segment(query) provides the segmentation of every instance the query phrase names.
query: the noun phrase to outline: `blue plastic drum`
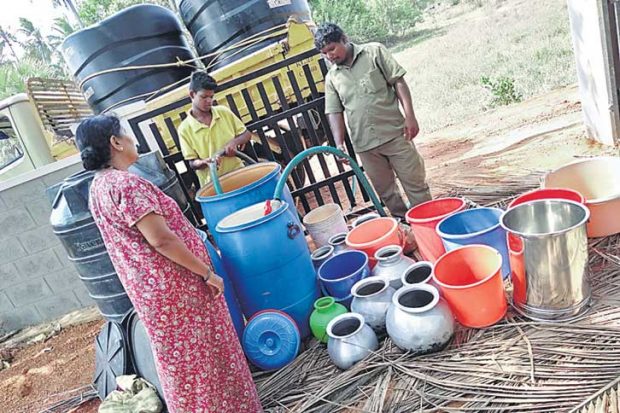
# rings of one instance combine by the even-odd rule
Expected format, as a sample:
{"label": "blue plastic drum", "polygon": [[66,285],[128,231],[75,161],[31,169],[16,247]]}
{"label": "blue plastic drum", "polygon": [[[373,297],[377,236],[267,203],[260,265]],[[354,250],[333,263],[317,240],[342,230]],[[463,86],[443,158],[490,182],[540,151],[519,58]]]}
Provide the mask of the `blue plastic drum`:
{"label": "blue plastic drum", "polygon": [[310,336],[309,318],[313,310],[313,304],[319,295],[315,272],[306,240],[297,219],[296,211],[292,211],[286,202],[272,201],[273,210],[265,215],[265,203],[262,202],[240,210],[222,219],[216,227],[216,231],[219,235],[219,245],[224,265],[234,285],[243,314],[249,319],[260,311],[275,309],[284,312],[293,318],[303,337]]}
{"label": "blue plastic drum", "polygon": [[243,334],[242,344],[245,354],[252,364],[263,370],[274,370],[282,368],[294,360],[299,352],[300,348],[301,338],[299,330],[294,320],[289,316],[281,311],[273,310],[266,310],[256,314],[248,323]]}
{"label": "blue plastic drum", "polygon": [[238,336],[239,340],[241,340],[243,334],[245,322],[237,297],[233,284],[224,267],[221,257],[213,245],[209,241],[205,232],[200,230],[197,230],[205,245],[209,254],[215,273],[223,279],[224,283],[224,295],[232,321]]}
{"label": "blue plastic drum", "polygon": [[[221,248],[219,234],[215,229],[218,223],[227,216],[257,203],[271,199],[281,174],[281,166],[275,162],[263,162],[235,170],[218,178],[224,194],[217,194],[212,182],[208,183],[198,191],[196,199],[200,204],[205,219],[210,230],[216,245]],[[291,207],[295,205],[288,187],[285,186],[282,197]],[[299,220],[295,210],[292,218],[299,226]]]}

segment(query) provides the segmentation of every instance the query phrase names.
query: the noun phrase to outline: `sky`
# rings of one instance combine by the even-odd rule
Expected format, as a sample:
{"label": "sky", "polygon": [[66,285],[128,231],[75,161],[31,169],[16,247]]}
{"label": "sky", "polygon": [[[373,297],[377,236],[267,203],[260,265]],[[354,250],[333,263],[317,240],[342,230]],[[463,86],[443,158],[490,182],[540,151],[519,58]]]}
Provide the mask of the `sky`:
{"label": "sky", "polygon": [[62,11],[53,8],[51,0],[0,0],[0,26],[9,29],[9,31],[13,31],[19,27],[19,17],[26,17],[35,23],[41,30],[45,34],[49,34],[54,18],[62,16]]}

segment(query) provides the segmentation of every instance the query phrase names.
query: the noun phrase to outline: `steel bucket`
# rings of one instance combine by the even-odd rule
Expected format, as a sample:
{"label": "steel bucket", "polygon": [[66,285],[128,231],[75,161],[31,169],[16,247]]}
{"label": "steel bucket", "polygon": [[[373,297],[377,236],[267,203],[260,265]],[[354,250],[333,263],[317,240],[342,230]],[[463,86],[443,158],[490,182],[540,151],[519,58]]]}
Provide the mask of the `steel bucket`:
{"label": "steel bucket", "polygon": [[587,273],[588,249],[586,225],[590,215],[589,210],[581,204],[572,201],[551,199],[530,202],[516,206],[503,214],[500,221],[502,226],[508,231],[513,287],[513,306],[521,313],[531,319],[542,321],[563,321],[575,318],[587,310],[591,291]]}

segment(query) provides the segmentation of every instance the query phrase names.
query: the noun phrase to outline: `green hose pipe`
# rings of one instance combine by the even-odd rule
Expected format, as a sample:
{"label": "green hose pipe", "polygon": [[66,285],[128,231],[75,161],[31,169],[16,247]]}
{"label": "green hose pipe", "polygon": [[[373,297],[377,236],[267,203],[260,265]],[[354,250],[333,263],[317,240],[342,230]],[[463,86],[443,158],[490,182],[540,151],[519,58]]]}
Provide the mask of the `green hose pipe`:
{"label": "green hose pipe", "polygon": [[289,176],[293,169],[302,161],[309,156],[321,153],[330,153],[336,156],[347,160],[360,183],[360,184],[368,193],[372,202],[378,213],[382,216],[386,216],[385,210],[383,208],[380,201],[374,191],[360,167],[351,157],[338,149],[330,146],[320,146],[307,149],[296,155],[286,167],[283,172],[281,177],[278,182],[275,190],[273,198],[277,200],[281,200],[282,192]]}
{"label": "green hose pipe", "polygon": [[[211,179],[216,194],[223,194],[223,190],[221,186],[217,172],[217,164],[215,160],[208,162]],[[244,153],[240,151],[236,150],[235,153],[236,156],[244,161],[249,164],[255,164],[256,162],[252,158],[248,156]],[[222,150],[215,155],[214,159],[223,155],[224,153]]]}
{"label": "green hose pipe", "polygon": [[219,195],[223,194],[223,190],[221,186],[217,172],[217,163],[214,159],[213,161],[208,161],[208,166],[215,193]]}

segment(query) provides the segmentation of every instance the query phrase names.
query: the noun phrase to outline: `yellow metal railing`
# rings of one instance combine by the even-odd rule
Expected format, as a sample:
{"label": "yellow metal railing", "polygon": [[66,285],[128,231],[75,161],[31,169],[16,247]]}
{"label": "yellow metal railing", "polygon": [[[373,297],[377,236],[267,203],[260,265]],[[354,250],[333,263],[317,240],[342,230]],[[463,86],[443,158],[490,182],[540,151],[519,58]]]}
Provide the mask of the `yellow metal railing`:
{"label": "yellow metal railing", "polygon": [[[276,111],[282,108],[274,83],[269,79],[278,78],[288,104],[298,103],[288,73],[292,71],[303,100],[311,95],[310,85],[303,68],[308,65],[316,88],[321,94],[324,90],[324,81],[319,62],[321,57],[317,54],[276,70],[250,79],[235,86],[216,93],[215,97],[217,104],[230,106],[226,97],[230,96],[244,123],[250,123],[252,119],[251,112],[241,92],[246,89],[257,116],[261,117],[267,114],[267,110],[259,92],[258,85],[262,84],[272,110]],[[210,73],[220,85],[256,72],[262,69],[315,49],[311,23],[300,23],[290,19],[283,31],[278,31],[271,35],[286,33],[286,38],[282,41],[277,41],[258,51],[233,62]],[[189,110],[192,104],[182,106],[158,116],[153,119],[170,153],[178,152],[164,119],[169,118],[177,129],[181,122],[180,114]],[[150,112],[187,98],[189,92],[187,83],[165,94],[148,102],[145,111]]]}

